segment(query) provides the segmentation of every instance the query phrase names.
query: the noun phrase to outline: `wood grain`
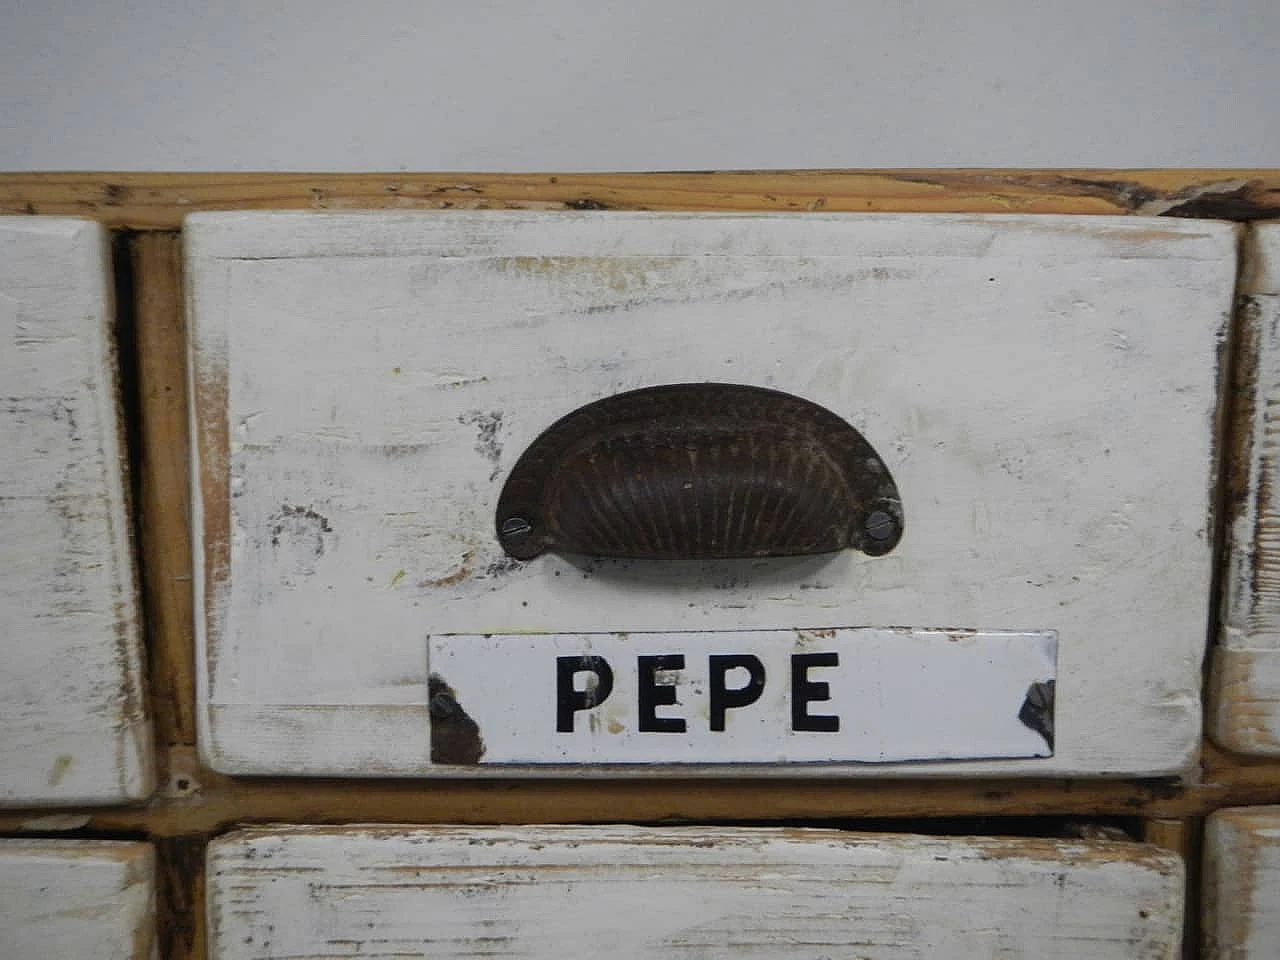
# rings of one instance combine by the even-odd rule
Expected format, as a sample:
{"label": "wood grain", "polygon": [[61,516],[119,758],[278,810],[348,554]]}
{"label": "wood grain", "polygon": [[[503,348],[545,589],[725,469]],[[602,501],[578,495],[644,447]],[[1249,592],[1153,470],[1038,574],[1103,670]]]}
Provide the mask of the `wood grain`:
{"label": "wood grain", "polygon": [[[970,779],[835,781],[682,779],[584,782],[580,779],[535,781],[237,778],[199,769],[191,748],[173,752],[168,765],[183,788],[158,794],[148,806],[81,811],[63,826],[105,832],[140,831],[156,837],[191,836],[220,832],[237,823],[306,822],[327,824],[374,823],[448,824],[661,822],[716,823],[751,821],[768,822],[897,817],[983,816],[988,817],[1083,814],[1175,818],[1203,815],[1222,806],[1269,802],[1280,796],[1280,770],[1266,762],[1244,764],[1206,744],[1205,765],[1197,782],[1183,785],[1171,780],[1100,780]],[[0,831],[53,830],[39,810],[0,812]]]}
{"label": "wood grain", "polygon": [[1261,960],[1275,957],[1280,937],[1280,806],[1222,809],[1207,819],[1205,842],[1205,882],[1202,909],[1204,960]]}
{"label": "wood grain", "polygon": [[142,843],[66,840],[0,840],[0,954],[7,960],[154,960],[154,858],[151,846]]}
{"label": "wood grain", "polygon": [[602,952],[624,957],[779,957],[872,956],[883,958],[1166,958],[1178,957],[1183,902],[1181,859],[1157,848],[1126,842],[855,834],[824,830],[733,830],[706,828],[358,829],[282,828],[239,832],[214,840],[209,851],[211,956],[217,960],[328,957],[349,949],[369,957],[486,955],[518,958],[594,958]]}
{"label": "wood grain", "polygon": [[1203,217],[1241,221],[1276,216],[1280,209],[1280,170],[1040,170],[958,169],[928,170],[705,172],[632,174],[484,174],[450,173],[404,174],[64,173],[0,173],[0,212],[85,216],[115,227],[143,230],[175,230],[185,215],[197,211],[268,209],[565,209],[732,210],[898,212],[1125,214]]}
{"label": "wood grain", "polygon": [[0,547],[0,652],[5,666],[0,671],[0,805],[113,803],[147,796],[152,783],[151,735],[144,694],[141,640],[132,549],[105,230],[85,220],[0,218]]}
{"label": "wood grain", "polygon": [[44,810],[0,811],[0,832],[82,829],[105,833],[144,833],[156,837],[190,837],[217,833],[239,823],[306,822],[329,824],[371,823],[474,824],[652,822],[767,822],[896,817],[1079,815],[1114,815],[1169,819],[1204,816],[1219,808],[1280,802],[1280,764],[1227,753],[1206,739],[1202,749],[1199,775],[1186,785],[1174,781],[990,779],[887,780],[854,782],[670,780],[584,783],[579,780],[543,781],[441,781],[233,778],[200,769],[193,748],[171,750],[169,786],[146,806],[68,811],[53,818]]}
{"label": "wood grain", "polygon": [[155,233],[134,237],[130,247],[135,294],[136,389],[140,399],[139,473],[141,532],[140,556],[145,588],[153,717],[158,742],[164,747],[195,744],[193,622],[191,572],[189,438],[181,239],[175,234]]}

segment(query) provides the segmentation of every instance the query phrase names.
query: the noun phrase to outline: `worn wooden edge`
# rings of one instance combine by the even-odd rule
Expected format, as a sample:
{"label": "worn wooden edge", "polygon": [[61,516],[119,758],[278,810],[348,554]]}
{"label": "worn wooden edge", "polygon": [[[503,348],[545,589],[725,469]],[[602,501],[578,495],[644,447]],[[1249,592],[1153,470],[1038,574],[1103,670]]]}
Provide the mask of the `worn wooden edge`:
{"label": "worn wooden edge", "polygon": [[[144,634],[138,561],[131,524],[137,508],[132,496],[126,405],[120,353],[120,317],[129,305],[120,301],[112,279],[112,233],[99,224],[81,220],[56,220],[49,223],[21,222],[7,226],[42,242],[48,255],[64,265],[63,290],[43,292],[63,298],[75,327],[56,339],[74,342],[84,373],[68,403],[90,417],[94,439],[84,455],[93,461],[91,474],[80,483],[98,491],[92,495],[96,520],[81,529],[87,537],[95,529],[99,540],[87,552],[73,551],[75,568],[95,571],[100,584],[86,612],[104,618],[100,628],[90,628],[89,640],[103,658],[102,675],[88,695],[95,711],[85,717],[94,731],[92,742],[114,759],[70,793],[55,788],[60,775],[49,780],[48,787],[31,790],[18,803],[38,801],[50,809],[71,808],[96,803],[130,803],[147,799],[154,787],[156,758],[143,654]],[[92,747],[73,749],[57,761],[62,770]],[[9,457],[35,456],[34,451],[3,451]],[[53,736],[63,724],[53,719],[45,733]],[[77,514],[66,519],[79,530],[85,521]],[[36,711],[48,716],[47,704]],[[0,490],[11,493],[12,481]]]}
{"label": "worn wooden edge", "polygon": [[[217,645],[208,638],[208,631],[227,601],[230,582],[231,542],[230,435],[228,420],[228,332],[224,327],[208,325],[200,336],[187,337],[186,365],[188,398],[187,435],[190,453],[191,508],[188,546],[191,551],[193,578],[195,684],[191,706],[196,725],[196,745],[207,760],[213,756],[213,727],[208,708],[200,709],[198,692],[216,666]],[[189,303],[182,303],[184,330],[188,330]],[[189,280],[190,262],[183,262],[183,279]],[[199,530],[199,547],[194,546],[193,530]]]}
{"label": "worn wooden edge", "polygon": [[195,702],[191,535],[189,520],[189,485],[186,353],[181,241],[175,233],[154,233],[131,238],[129,249],[134,297],[134,330],[138,408],[139,528],[153,716],[156,738],[163,754],[171,745],[195,742]]}
{"label": "worn wooden edge", "polygon": [[1194,821],[1189,818],[1185,819],[1150,817],[1142,820],[1142,841],[1155,845],[1184,857],[1188,856],[1193,842]]}
{"label": "worn wooden edge", "polygon": [[[1260,426],[1259,363],[1266,344],[1257,297],[1238,293],[1234,313],[1234,346],[1227,392],[1222,475],[1223,523],[1219,530],[1220,539],[1218,600],[1220,609],[1217,624],[1221,644],[1239,636],[1251,613],[1257,592],[1255,586],[1258,517],[1261,505],[1259,432]],[[1240,273],[1242,280],[1255,254],[1252,230],[1247,230],[1242,244]]]}
{"label": "worn wooden edge", "polygon": [[179,836],[159,839],[155,842],[156,864],[156,925],[155,936],[159,956],[171,960],[203,960],[207,956],[206,863],[206,841],[204,837]]}
{"label": "worn wooden edge", "polygon": [[1271,405],[1276,385],[1273,356],[1277,336],[1271,319],[1275,282],[1267,265],[1275,258],[1273,226],[1261,231],[1255,223],[1246,232],[1242,253],[1235,322],[1237,345],[1234,357],[1224,491],[1226,522],[1222,542],[1220,607],[1217,642],[1210,652],[1209,680],[1205,695],[1207,732],[1224,749],[1256,757],[1280,758],[1280,650],[1270,627],[1275,545],[1269,519],[1273,514],[1275,462],[1271,449]]}
{"label": "worn wooden edge", "polygon": [[[131,524],[138,508],[132,497],[130,452],[123,371],[120,353],[120,316],[130,306],[121,303],[114,283],[112,235],[100,225],[93,227],[92,269],[101,284],[102,309],[97,319],[99,332],[95,339],[95,364],[103,376],[99,414],[102,424],[103,475],[109,492],[108,501],[117,505],[107,509],[107,549],[119,577],[115,603],[114,648],[121,679],[116,758],[118,799],[123,802],[147,798],[155,788],[157,756],[145,664],[145,629],[139,560]],[[127,771],[132,762],[140,768],[137,783],[129,785]]]}
{"label": "worn wooden edge", "polygon": [[[0,848],[6,855],[29,856],[64,862],[73,871],[84,865],[113,866],[119,870],[114,879],[118,885],[113,892],[100,891],[100,895],[78,904],[68,904],[62,915],[70,917],[77,914],[100,917],[104,921],[111,920],[110,913],[121,914],[133,923],[129,945],[117,941],[117,946],[128,949],[129,960],[152,960],[165,954],[158,953],[155,925],[157,919],[156,886],[156,859],[154,846],[150,843],[126,841],[65,840],[58,838],[27,839],[6,839],[0,842]],[[130,904],[129,890],[140,885],[146,893],[146,903]],[[4,933],[0,928],[0,955],[4,955]],[[123,956],[112,950],[111,956]],[[113,939],[120,930],[110,933]]]}
{"label": "worn wooden edge", "polygon": [[[456,955],[588,956],[603,938],[614,955],[743,955],[870,956],[950,955],[949,938],[976,955],[985,947],[1002,956],[1173,956],[1177,949],[1183,867],[1180,859],[1148,844],[1016,837],[939,837],[870,835],[821,829],[753,831],[713,828],[433,828],[369,827],[341,830],[301,825],[241,831],[218,839],[209,848],[211,952],[240,954],[268,940],[279,956],[296,957],[402,950]],[[614,922],[613,912],[673,909],[712,886],[732,886],[731,904],[713,894],[704,916],[672,914],[673,925],[697,930],[695,944],[637,937]],[[587,921],[572,914],[583,901],[606,911],[593,930],[579,930]],[[630,891],[635,882],[657,878],[652,903]],[[965,917],[951,908],[961,902],[1000,916]],[[533,906],[510,884],[543,886]],[[365,929],[375,915],[388,920],[381,942]],[[474,898],[497,886],[498,899],[477,904]],[[534,937],[524,938],[521,924],[537,924]],[[766,915],[743,920],[742,908]],[[736,915],[731,927],[712,918]],[[546,938],[549,927],[569,939]],[[616,889],[602,898],[600,883]],[[824,890],[824,877],[841,885]]]}
{"label": "worn wooden edge", "polygon": [[117,229],[174,230],[186,214],[198,211],[272,209],[427,209],[456,208],[709,210],[1105,214],[1196,217],[1243,221],[1280,215],[1280,168],[1175,170],[1010,169],[824,170],[581,174],[567,173],[208,173],[64,172],[0,173],[0,213],[57,214],[92,218]]}
{"label": "worn wooden edge", "polygon": [[1214,741],[1226,750],[1254,757],[1280,758],[1280,732],[1276,728],[1276,721],[1280,714],[1280,650],[1239,650],[1217,645],[1211,652],[1210,690],[1207,706],[1208,730]]}
{"label": "worn wooden edge", "polygon": [[1259,876],[1258,854],[1263,845],[1274,843],[1275,832],[1280,820],[1280,806],[1258,806],[1218,810],[1206,820],[1202,869],[1204,878],[1201,911],[1203,957],[1214,958],[1244,956],[1243,947],[1248,938],[1253,911],[1252,894]]}
{"label": "worn wooden edge", "polygon": [[215,834],[238,824],[289,822],[328,824],[369,823],[439,824],[636,823],[737,823],[886,818],[1007,817],[1083,815],[1173,819],[1204,816],[1221,807],[1280,802],[1280,764],[1235,759],[1206,742],[1200,779],[1184,784],[1169,780],[1047,780],[995,779],[798,781],[794,780],[743,780],[583,781],[578,780],[512,781],[232,778],[200,768],[193,747],[171,750],[168,782],[147,805],[63,812],[52,818],[47,810],[0,812],[0,833],[69,830],[108,834],[139,833],[160,838]]}
{"label": "worn wooden edge", "polygon": [[[1203,881],[1201,869],[1201,841],[1203,830],[1203,818],[1147,818],[1142,821],[1141,839],[1146,843],[1178,855],[1184,863],[1184,903],[1191,905],[1198,904]],[[1182,943],[1184,960],[1196,960],[1200,939],[1200,924],[1198,910],[1186,909],[1183,913]]]}

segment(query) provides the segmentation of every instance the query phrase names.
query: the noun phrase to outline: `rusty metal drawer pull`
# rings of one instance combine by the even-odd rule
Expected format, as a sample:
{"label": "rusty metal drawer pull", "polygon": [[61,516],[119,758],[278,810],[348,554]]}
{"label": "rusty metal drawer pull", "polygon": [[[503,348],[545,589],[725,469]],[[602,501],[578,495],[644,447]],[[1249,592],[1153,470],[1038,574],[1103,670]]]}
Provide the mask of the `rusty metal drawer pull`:
{"label": "rusty metal drawer pull", "polygon": [[769,389],[736,384],[694,383],[656,386],[606,397],[569,413],[538,436],[516,463],[500,496],[496,518],[497,536],[508,555],[525,561],[547,551],[621,558],[686,559],[740,558],[821,554],[852,547],[874,557],[889,553],[903,536],[903,512],[899,494],[887,467],[861,434],[836,414],[808,400]]}

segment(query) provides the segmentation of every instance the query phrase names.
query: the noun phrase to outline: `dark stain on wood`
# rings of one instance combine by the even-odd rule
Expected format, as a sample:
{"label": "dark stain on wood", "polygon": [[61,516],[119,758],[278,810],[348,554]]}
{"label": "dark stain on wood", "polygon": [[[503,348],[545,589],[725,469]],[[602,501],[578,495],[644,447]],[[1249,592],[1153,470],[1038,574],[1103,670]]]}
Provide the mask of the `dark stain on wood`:
{"label": "dark stain on wood", "polygon": [[[119,230],[111,235],[112,294],[115,308],[112,331],[112,349],[116,372],[113,399],[118,447],[126,459],[121,465],[130,566],[134,576],[134,596],[129,598],[136,613],[138,633],[149,663],[152,658],[150,648],[152,641],[142,600],[147,591],[146,571],[138,555],[142,541],[142,516],[138,508],[142,501],[141,479],[144,450],[142,435],[142,399],[139,387],[137,289],[133,255],[137,234]],[[116,658],[124,679],[122,716],[129,718],[143,716],[146,710],[146,692],[133,682],[134,673],[128,666],[135,653],[130,642],[131,626],[124,603],[116,602]],[[73,419],[70,425],[74,435],[76,427]]]}
{"label": "dark stain on wood", "polygon": [[1280,200],[1280,189],[1270,188],[1259,181],[1254,180],[1229,189],[1214,189],[1212,185],[1181,192],[1187,197],[1165,210],[1162,215],[1174,217],[1219,219],[1237,221],[1260,219],[1274,216],[1277,204]]}
{"label": "dark stain on wood", "polygon": [[[1201,664],[1203,702],[1208,703],[1211,668],[1209,664],[1225,597],[1226,578],[1230,563],[1230,525],[1239,508],[1231,490],[1236,463],[1243,440],[1236,413],[1237,345],[1241,339],[1244,322],[1245,297],[1237,296],[1230,314],[1220,328],[1215,345],[1215,390],[1217,399],[1210,442],[1210,474],[1207,494],[1208,514],[1205,527],[1213,557],[1210,579],[1209,607],[1206,628],[1206,644]],[[1236,288],[1240,289],[1240,273],[1243,268],[1244,251],[1241,243],[1246,231],[1237,230],[1237,269]]]}
{"label": "dark stain on wood", "polygon": [[158,955],[169,960],[193,960],[204,956],[204,858],[207,838],[203,836],[178,836],[167,838],[154,838],[157,866],[156,886]]}
{"label": "dark stain on wood", "polygon": [[1160,802],[1176,800],[1182,797],[1186,791],[1186,786],[1178,776],[1147,778],[1129,781],[1138,793],[1126,801],[1126,806],[1137,808]]}
{"label": "dark stain on wood", "polygon": [[1051,178],[1045,186],[1069,195],[1097,197],[1114,203],[1118,206],[1137,212],[1146,205],[1162,199],[1162,194],[1155,189],[1137,182],[1120,180],[1106,180],[1072,176],[1058,176]]}
{"label": "dark stain on wood", "polygon": [[477,438],[474,449],[492,465],[489,478],[491,482],[496,479],[500,471],[500,463],[503,451],[503,445],[500,435],[503,424],[503,412],[495,410],[490,411],[472,410],[459,417],[458,421],[465,425],[475,425],[477,432]]}
{"label": "dark stain on wood", "polygon": [[323,535],[333,531],[328,519],[309,506],[305,507],[284,504],[272,519],[271,542],[273,546],[280,546],[281,536],[286,534],[296,537],[314,538],[314,552],[317,557],[323,554],[325,547]]}
{"label": "dark stain on wood", "polygon": [[941,190],[976,187],[985,184],[999,191],[1033,188],[1046,194],[1092,198],[1114,205],[1120,210],[1143,215],[1246,221],[1273,217],[1280,202],[1280,190],[1259,179],[1226,179],[1193,185],[1172,193],[1135,180],[1048,173],[1038,176],[1033,172],[954,173],[925,171],[918,173],[894,173],[896,181],[936,187]]}
{"label": "dark stain on wood", "polygon": [[565,201],[564,205],[568,209],[580,211],[600,211],[610,209],[609,205],[603,202],[590,197],[584,197]]}
{"label": "dark stain on wood", "polygon": [[129,188],[117,183],[109,182],[103,185],[102,192],[102,203],[107,206],[114,206],[119,205],[129,199],[131,192]]}
{"label": "dark stain on wood", "polygon": [[[1224,531],[1232,529],[1239,518],[1248,512],[1250,497],[1256,497],[1258,515],[1270,507],[1273,496],[1270,472],[1263,468],[1255,479],[1253,467],[1255,437],[1253,425],[1259,401],[1258,378],[1262,347],[1261,306],[1255,297],[1242,296],[1237,303],[1235,340],[1232,363],[1230,396],[1227,401],[1226,453],[1222,479],[1224,491]],[[1251,597],[1259,598],[1261,565],[1256,560],[1249,567]]]}
{"label": "dark stain on wood", "polygon": [[507,556],[504,556],[489,563],[485,568],[481,576],[486,579],[495,579],[500,578],[519,570],[524,566],[523,562]]}

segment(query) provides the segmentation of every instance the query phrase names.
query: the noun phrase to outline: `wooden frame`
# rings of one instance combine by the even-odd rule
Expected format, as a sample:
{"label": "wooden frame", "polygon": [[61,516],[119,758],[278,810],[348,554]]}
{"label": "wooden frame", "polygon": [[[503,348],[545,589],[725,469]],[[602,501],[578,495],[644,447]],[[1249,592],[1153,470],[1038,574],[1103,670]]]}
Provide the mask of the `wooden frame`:
{"label": "wooden frame", "polygon": [[0,174],[0,212],[90,217],[118,230],[178,230],[185,215],[196,211],[268,209],[412,209],[465,208],[844,211],[867,212],[1129,214],[1256,220],[1280,215],[1280,170],[1045,170],[911,170],[659,173],[627,174],[403,174],[46,173]]}
{"label": "wooden frame", "polygon": [[[6,811],[0,815],[0,833],[23,834],[74,830],[93,835],[146,834],[157,842],[163,954],[176,957],[203,956],[202,859],[206,839],[234,824],[271,822],[500,823],[823,820],[874,817],[1090,815],[1146,817],[1148,840],[1193,853],[1198,819],[1221,807],[1280,802],[1280,763],[1236,757],[1206,741],[1198,779],[1188,783],[1117,780],[759,781],[460,782],[233,779],[198,769],[195,757],[190,531],[187,516],[188,426],[180,226],[183,215],[196,210],[490,207],[548,209],[778,210],[1174,215],[1247,221],[1280,216],[1280,170],[1023,171],[960,170],[952,171],[826,171],[590,175],[548,174],[178,174],[56,173],[0,174],[0,212],[84,216],[116,230],[123,345],[135,350],[132,432],[152,711],[158,749],[160,787],[148,804],[67,811]],[[1222,454],[1231,463],[1231,437]]]}
{"label": "wooden frame", "polygon": [[0,727],[6,731],[0,751],[0,806],[73,806],[139,801],[153,791],[153,739],[144,692],[142,634],[128,492],[120,466],[125,457],[108,232],[97,223],[73,218],[4,217],[0,224],[0,378],[5,398],[0,423],[0,444],[6,451],[0,522],[0,559],[7,573],[0,585],[0,644],[7,667],[0,673]]}
{"label": "wooden frame", "polygon": [[[187,518],[187,420],[181,241],[176,228],[189,211],[210,209],[495,206],[578,208],[792,209],[1002,212],[1157,213],[1251,219],[1280,213],[1280,171],[908,171],[568,175],[0,174],[0,211],[87,215],[119,230],[132,290],[132,330],[139,415],[135,424],[144,581],[152,705],[161,766],[160,790],[147,806],[85,811],[82,825],[102,831],[145,830],[157,836],[197,835],[235,822],[271,820],[445,822],[580,821],[602,819],[786,819],[798,817],[993,815],[1092,813],[1179,817],[1204,815],[1220,806],[1280,800],[1280,765],[1236,758],[1206,743],[1200,779],[1195,783],[954,780],[931,782],[924,792],[914,780],[823,784],[776,781],[743,790],[735,782],[702,783],[692,792],[685,783],[596,783],[586,792],[568,780],[524,784],[235,780],[195,769],[190,536]],[[18,830],[36,814],[17,810],[0,815],[0,830]]]}

